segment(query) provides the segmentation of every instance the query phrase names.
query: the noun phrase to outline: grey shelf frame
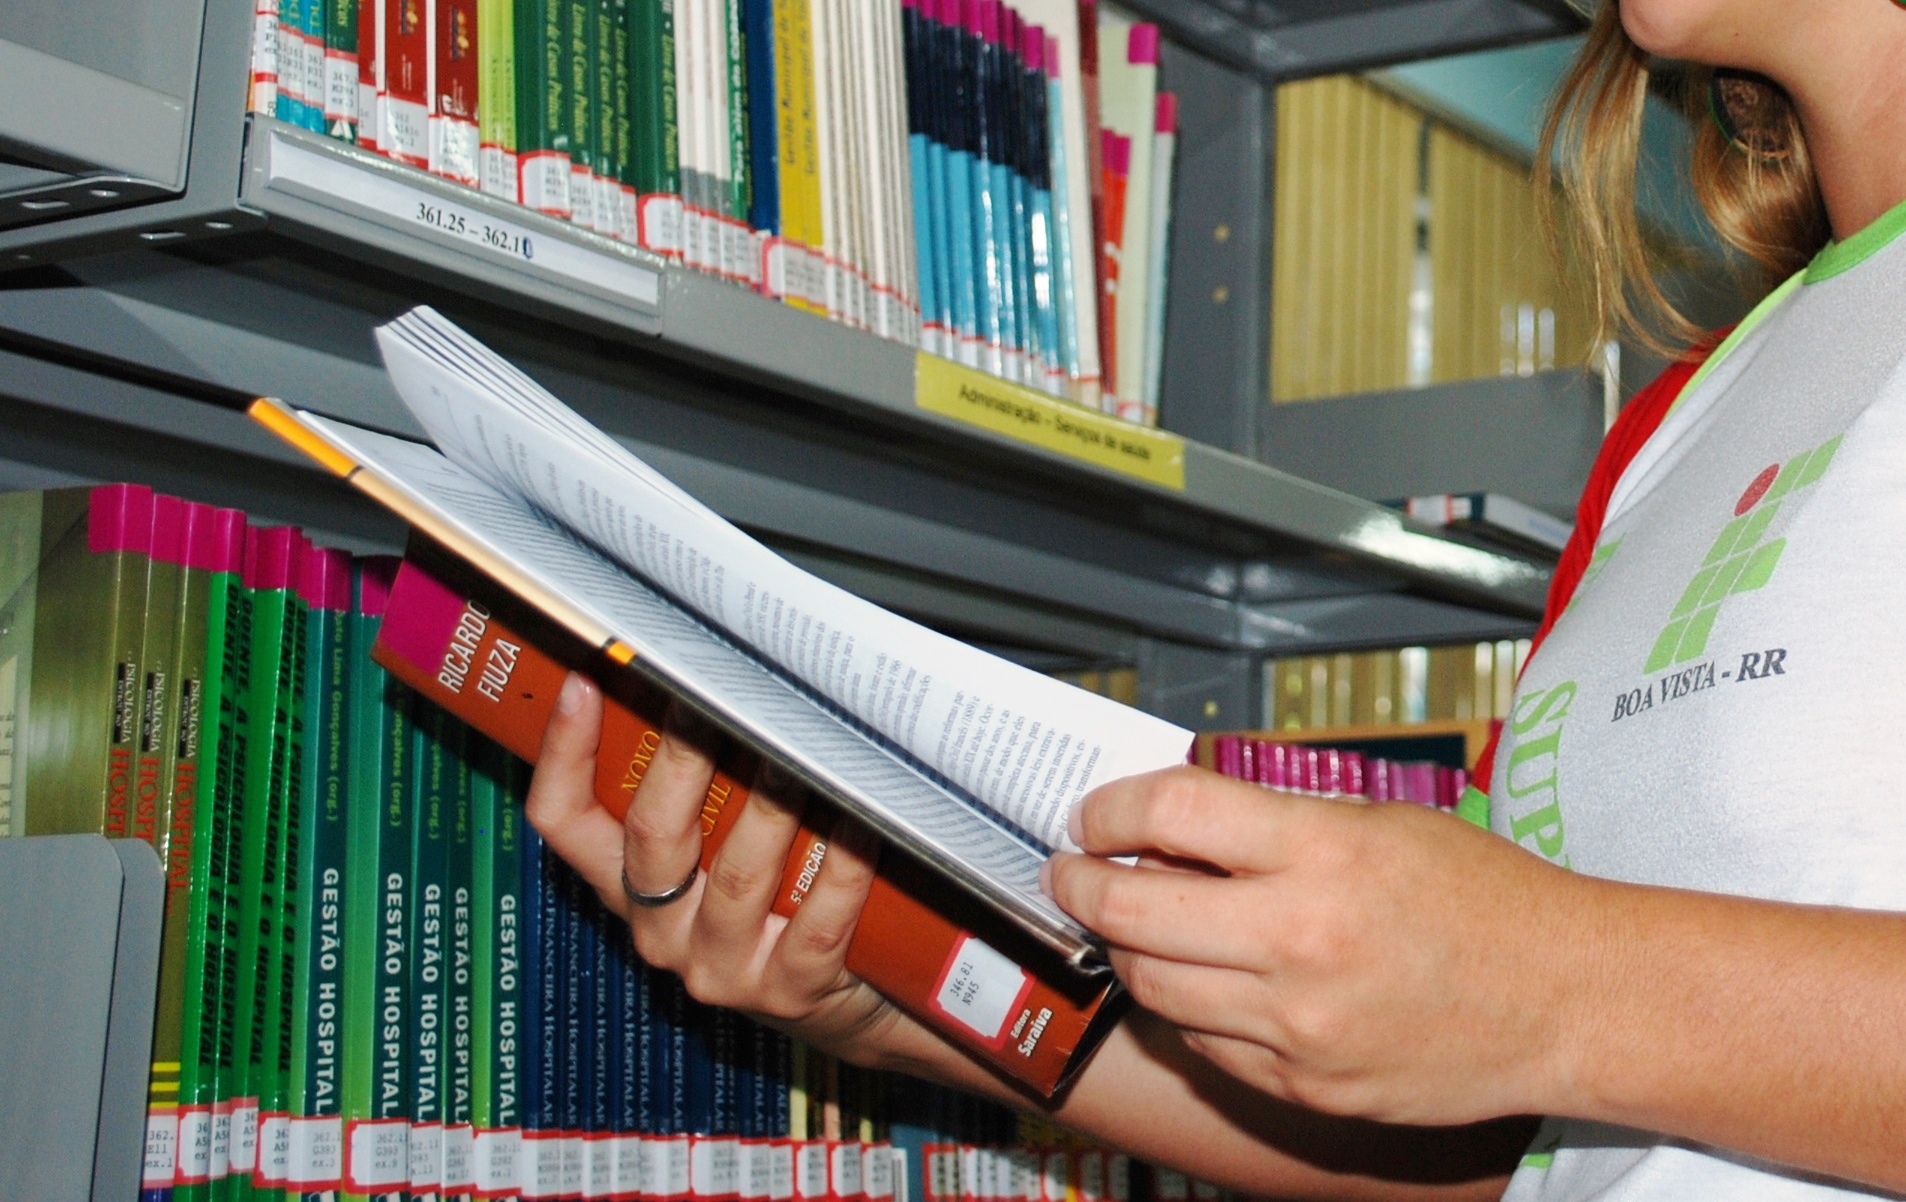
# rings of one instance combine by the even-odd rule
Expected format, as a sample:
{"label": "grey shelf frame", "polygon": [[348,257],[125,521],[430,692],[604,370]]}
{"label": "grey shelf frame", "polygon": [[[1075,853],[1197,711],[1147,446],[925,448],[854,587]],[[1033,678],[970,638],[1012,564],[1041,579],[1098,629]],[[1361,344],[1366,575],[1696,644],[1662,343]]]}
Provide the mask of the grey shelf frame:
{"label": "grey shelf frame", "polygon": [[[1265,262],[1269,175],[1248,173],[1219,215],[1242,258],[1174,251],[1173,341],[1193,349],[1167,364],[1167,415],[1240,451],[1186,440],[1183,490],[1165,488],[941,417],[916,404],[916,353],[629,247],[241,109],[249,6],[208,0],[186,196],[157,204],[0,233],[0,269],[0,284],[0,483],[132,476],[306,525],[351,547],[393,547],[402,533],[365,503],[309,471],[237,416],[241,401],[260,392],[394,433],[417,435],[375,362],[370,329],[421,300],[450,312],[640,454],[787,553],[862,593],[976,640],[1087,660],[1145,664],[1148,706],[1199,726],[1252,725],[1260,717],[1251,670],[1267,655],[1516,636],[1531,630],[1548,586],[1543,565],[1443,537],[1383,507],[1264,464],[1255,394],[1263,377],[1262,296],[1243,297]],[[1264,152],[1273,110],[1261,63],[1241,73],[1175,50],[1191,107],[1228,146]],[[1240,296],[1215,323],[1188,301],[1209,276]],[[1401,0],[1364,9],[1423,18],[1426,5]],[[1221,156],[1191,156],[1201,181],[1216,180]],[[1532,0],[1464,0],[1551,14]],[[1215,374],[1203,398],[1193,357]],[[1546,33],[1525,21],[1500,37]]]}

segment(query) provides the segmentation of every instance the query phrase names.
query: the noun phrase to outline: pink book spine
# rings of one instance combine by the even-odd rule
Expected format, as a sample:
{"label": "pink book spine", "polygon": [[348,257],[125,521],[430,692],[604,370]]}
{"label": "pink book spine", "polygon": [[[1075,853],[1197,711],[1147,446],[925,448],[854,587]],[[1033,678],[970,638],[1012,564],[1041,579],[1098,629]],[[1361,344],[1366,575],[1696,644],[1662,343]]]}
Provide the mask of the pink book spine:
{"label": "pink book spine", "polygon": [[130,484],[116,484],[95,488],[89,496],[88,547],[92,553],[123,551],[149,553],[152,544],[154,495],[148,487]]}
{"label": "pink book spine", "polygon": [[247,532],[243,580],[245,587],[257,590],[290,589],[296,582],[294,569],[297,562],[300,536],[296,528],[286,527],[260,528],[252,527]]}
{"label": "pink book spine", "polygon": [[357,612],[369,617],[381,617],[387,612],[393,585],[402,562],[400,558],[389,556],[373,556],[359,560]]}
{"label": "pink book spine", "polygon": [[1129,64],[1156,67],[1159,60],[1160,32],[1156,23],[1138,23],[1131,26],[1128,38],[1127,58]]}
{"label": "pink book spine", "polygon": [[152,540],[150,553],[153,560],[170,564],[185,564],[186,558],[187,518],[186,503],[177,497],[161,495],[153,497]]}
{"label": "pink book spine", "polygon": [[313,548],[302,557],[299,587],[299,595],[310,608],[336,612],[349,611],[351,600],[351,556],[346,552],[333,549]]}

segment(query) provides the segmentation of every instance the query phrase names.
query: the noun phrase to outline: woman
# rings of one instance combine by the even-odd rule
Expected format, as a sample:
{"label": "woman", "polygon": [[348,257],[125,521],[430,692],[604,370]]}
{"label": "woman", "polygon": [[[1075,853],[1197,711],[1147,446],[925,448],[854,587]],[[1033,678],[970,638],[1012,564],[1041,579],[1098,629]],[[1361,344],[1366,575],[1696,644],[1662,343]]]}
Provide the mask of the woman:
{"label": "woman", "polygon": [[[1894,683],[1906,662],[1906,558],[1906,46],[1906,12],[1889,0],[1625,0],[1599,14],[1559,122],[1606,311],[1627,320],[1630,295],[1659,300],[1638,261],[1630,182],[1648,55],[1726,68],[1697,155],[1697,181],[1726,236],[1791,278],[1715,354],[1671,409],[1659,387],[1611,443],[1539,649],[1521,682],[1493,776],[1492,834],[1411,806],[1356,806],[1271,793],[1185,768],[1116,782],[1089,796],[1073,822],[1086,856],[1055,857],[1047,884],[1059,903],[1110,940],[1119,974],[1146,1009],[1117,1030],[1057,1111],[1060,1120],[1145,1157],[1258,1193],[1360,1198],[1831,1198],[1906,1189],[1906,702]],[[768,909],[798,814],[762,795],[741,815],[712,872],[660,904],[697,861],[696,809],[710,769],[691,731],[670,736],[621,830],[588,800],[599,698],[573,679],[534,785],[531,818],[630,923],[643,956],[681,971],[698,997],[763,1013],[836,1053],[1024,1102],[844,972],[843,953],[871,874],[869,841],[843,829],[802,910],[785,923]],[[1219,875],[1100,858],[1154,852],[1220,867]]]}

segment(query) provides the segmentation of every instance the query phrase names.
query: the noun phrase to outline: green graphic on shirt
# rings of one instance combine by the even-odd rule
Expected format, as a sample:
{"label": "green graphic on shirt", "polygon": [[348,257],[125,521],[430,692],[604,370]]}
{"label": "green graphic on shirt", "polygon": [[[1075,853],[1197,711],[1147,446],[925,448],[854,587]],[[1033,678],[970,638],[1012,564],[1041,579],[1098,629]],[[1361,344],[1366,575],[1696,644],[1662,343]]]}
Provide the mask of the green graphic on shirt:
{"label": "green graphic on shirt", "polygon": [[1644,669],[1649,674],[1702,656],[1722,605],[1728,597],[1761,589],[1770,581],[1787,543],[1784,538],[1764,539],[1785,497],[1816,482],[1824,474],[1842,440],[1837,437],[1780,465],[1770,465],[1753,479],[1735,507],[1735,517],[1720,532],[1653,645]]}
{"label": "green graphic on shirt", "polygon": [[1571,595],[1570,600],[1564,608],[1564,612],[1573,608],[1606,567],[1619,548],[1622,540],[1618,539],[1612,542],[1598,546]]}

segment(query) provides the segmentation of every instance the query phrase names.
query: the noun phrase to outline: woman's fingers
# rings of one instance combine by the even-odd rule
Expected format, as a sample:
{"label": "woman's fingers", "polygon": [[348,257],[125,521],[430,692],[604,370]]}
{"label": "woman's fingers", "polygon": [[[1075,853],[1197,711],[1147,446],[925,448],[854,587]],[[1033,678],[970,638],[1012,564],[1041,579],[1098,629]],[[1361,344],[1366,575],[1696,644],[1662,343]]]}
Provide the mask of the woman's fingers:
{"label": "woman's fingers", "polygon": [[1200,768],[1178,767],[1114,780],[1092,791],[1073,812],[1071,836],[1087,852],[1102,856],[1154,853],[1207,863],[1232,871],[1271,872],[1291,862],[1290,843],[1309,807],[1329,803],[1298,797],[1223,778]]}
{"label": "woman's fingers", "polygon": [[[643,894],[659,895],[676,888],[693,872],[701,858],[703,838],[699,820],[714,770],[713,759],[701,745],[706,735],[683,710],[671,704],[663,737],[632,799],[623,823],[621,874],[628,888]],[[682,897],[668,907],[691,911],[691,897]],[[632,904],[624,910],[635,920],[641,907]]]}
{"label": "woman's fingers", "polygon": [[1241,885],[1237,880],[1165,868],[1131,866],[1089,855],[1058,853],[1049,858],[1045,871],[1048,892],[1060,907],[1109,943],[1169,959],[1243,969],[1255,968],[1258,942],[1232,922]]}
{"label": "woman's fingers", "polygon": [[827,851],[812,886],[776,944],[772,966],[795,996],[816,997],[836,987],[842,977],[846,952],[873,883],[878,854],[878,840],[865,826],[842,815],[836,820]]}
{"label": "woman's fingers", "polygon": [[743,800],[729,803],[743,805],[709,867],[707,884],[695,922],[696,939],[713,948],[739,949],[756,946],[781,884],[792,844],[800,828],[802,801],[789,782],[765,767],[756,773],[755,786]]}
{"label": "woman's fingers", "polygon": [[594,781],[603,702],[598,688],[572,672],[564,683],[546,732],[526,804],[526,815],[550,847],[581,874],[614,913],[624,914],[627,906],[619,883],[622,866],[620,825],[594,798]]}

